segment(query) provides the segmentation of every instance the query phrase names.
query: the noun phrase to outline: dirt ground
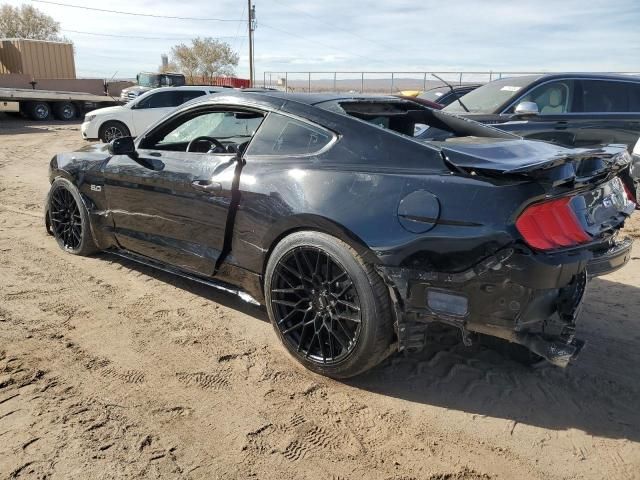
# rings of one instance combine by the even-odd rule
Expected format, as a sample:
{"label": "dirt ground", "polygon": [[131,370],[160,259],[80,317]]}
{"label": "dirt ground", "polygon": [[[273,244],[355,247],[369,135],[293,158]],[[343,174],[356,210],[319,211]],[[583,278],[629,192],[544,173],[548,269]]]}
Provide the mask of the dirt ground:
{"label": "dirt ground", "polygon": [[[336,382],[307,372],[290,359],[279,344],[263,311],[225,294],[105,254],[83,259],[62,253],[52,238],[45,234],[41,211],[48,184],[47,167],[52,154],[82,146],[78,125],[29,123],[0,118],[0,478],[42,478],[331,479],[640,479],[640,241],[627,268],[591,281],[578,332],[588,343],[577,364],[565,370],[550,367],[531,370],[490,350],[464,347],[449,336],[412,356],[396,355],[366,375],[350,382]],[[640,237],[640,215],[635,216],[628,230]]]}

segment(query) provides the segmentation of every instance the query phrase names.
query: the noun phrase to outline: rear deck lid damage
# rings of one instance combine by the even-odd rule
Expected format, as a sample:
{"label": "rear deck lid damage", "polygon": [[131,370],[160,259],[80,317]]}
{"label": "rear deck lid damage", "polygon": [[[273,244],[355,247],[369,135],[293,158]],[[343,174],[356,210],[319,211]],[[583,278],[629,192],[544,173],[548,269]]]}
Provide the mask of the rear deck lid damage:
{"label": "rear deck lid damage", "polygon": [[436,143],[440,148],[447,161],[458,168],[508,174],[529,174],[568,164],[573,166],[574,177],[591,176],[612,171],[618,171],[629,165],[631,160],[625,146],[621,145],[611,145],[594,149],[571,149],[541,141],[468,137],[453,139],[449,141]]}

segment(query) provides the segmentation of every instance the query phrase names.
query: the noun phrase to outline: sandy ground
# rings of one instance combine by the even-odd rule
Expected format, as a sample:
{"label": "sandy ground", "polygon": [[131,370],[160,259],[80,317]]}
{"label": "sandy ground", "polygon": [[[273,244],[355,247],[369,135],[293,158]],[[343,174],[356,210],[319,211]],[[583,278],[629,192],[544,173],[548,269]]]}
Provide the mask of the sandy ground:
{"label": "sandy ground", "polygon": [[[0,118],[0,478],[56,478],[349,479],[640,479],[640,242],[627,268],[591,282],[578,334],[589,342],[577,364],[566,370],[554,368],[528,369],[489,350],[463,347],[449,336],[434,342],[424,352],[410,356],[396,355],[366,375],[350,382],[336,382],[307,372],[288,357],[274,335],[264,312],[210,289],[103,254],[90,259],[65,255],[45,232],[40,210],[48,187],[47,164],[54,153],[82,146],[77,125],[27,123]],[[630,227],[640,234],[638,215]]]}

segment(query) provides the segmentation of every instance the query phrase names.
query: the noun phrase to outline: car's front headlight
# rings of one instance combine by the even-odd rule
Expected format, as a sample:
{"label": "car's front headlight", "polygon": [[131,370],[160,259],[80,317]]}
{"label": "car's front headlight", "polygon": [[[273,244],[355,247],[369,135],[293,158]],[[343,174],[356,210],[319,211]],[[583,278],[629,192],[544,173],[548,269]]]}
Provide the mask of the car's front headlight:
{"label": "car's front headlight", "polygon": [[97,116],[95,115],[86,115],[84,119],[85,122],[90,122]]}

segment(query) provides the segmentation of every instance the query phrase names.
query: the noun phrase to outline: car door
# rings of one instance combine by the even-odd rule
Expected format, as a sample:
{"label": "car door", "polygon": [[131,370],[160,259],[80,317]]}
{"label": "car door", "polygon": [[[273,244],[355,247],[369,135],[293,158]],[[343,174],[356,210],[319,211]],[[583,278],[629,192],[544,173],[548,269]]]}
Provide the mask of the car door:
{"label": "car door", "polygon": [[[224,246],[227,220],[232,204],[234,180],[239,174],[238,152],[250,139],[263,117],[259,112],[233,111],[212,107],[204,110],[182,112],[159,125],[138,142],[136,159],[125,155],[113,157],[104,168],[105,188],[108,207],[113,219],[115,237],[122,248],[187,271],[209,276],[214,274],[216,265]],[[225,146],[212,148],[205,142],[192,141],[204,135],[216,139]]]}
{"label": "car door", "polygon": [[590,80],[586,79],[580,81],[577,90],[580,99],[576,113],[570,123],[575,130],[576,140],[576,147],[586,147],[604,144],[617,143],[626,144],[631,149],[640,135],[640,84],[632,82],[611,80]]}
{"label": "car door", "polygon": [[[548,82],[534,87],[522,96],[504,112],[502,116],[511,116],[510,121],[495,126],[501,129],[520,135],[529,139],[541,140],[569,147],[575,146],[576,138],[576,131],[575,118],[571,114],[575,109],[576,96],[574,80],[565,79]],[[538,107],[539,113],[535,115],[519,116],[515,115],[515,107],[522,102],[534,102]]]}

